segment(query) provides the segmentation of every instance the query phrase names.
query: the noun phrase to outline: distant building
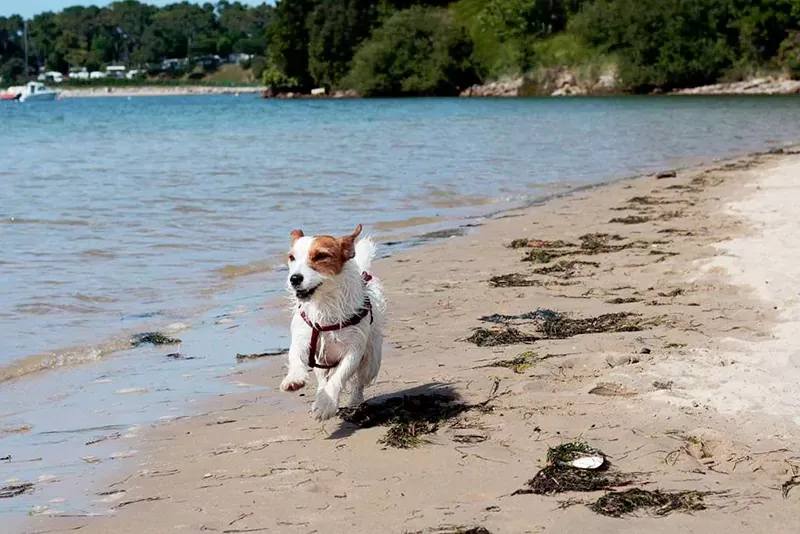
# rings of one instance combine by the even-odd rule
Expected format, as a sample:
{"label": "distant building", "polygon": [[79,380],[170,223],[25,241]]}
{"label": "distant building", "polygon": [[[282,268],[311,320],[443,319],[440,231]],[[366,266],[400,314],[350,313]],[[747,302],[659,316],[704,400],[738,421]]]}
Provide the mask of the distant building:
{"label": "distant building", "polygon": [[42,73],[37,76],[38,81],[45,82],[60,83],[64,83],[64,78],[63,74],[57,71],[50,71]]}
{"label": "distant building", "polygon": [[238,53],[228,54],[227,61],[229,63],[238,64],[252,60],[254,56],[251,54]]}
{"label": "distant building", "polygon": [[127,67],[123,65],[110,65],[105,68],[105,72],[108,77],[115,78],[124,78],[126,75]]}

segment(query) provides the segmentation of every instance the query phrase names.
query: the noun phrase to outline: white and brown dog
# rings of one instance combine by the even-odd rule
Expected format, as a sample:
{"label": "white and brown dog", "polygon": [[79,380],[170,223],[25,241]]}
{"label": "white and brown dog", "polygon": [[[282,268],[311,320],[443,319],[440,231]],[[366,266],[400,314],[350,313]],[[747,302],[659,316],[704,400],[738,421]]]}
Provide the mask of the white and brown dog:
{"label": "white and brown dog", "polygon": [[287,287],[292,296],[294,308],[291,330],[292,337],[288,360],[288,372],[281,384],[282,391],[295,391],[305,386],[312,368],[319,384],[312,408],[315,419],[327,420],[337,413],[341,393],[347,387],[351,392],[350,405],[355,406],[363,402],[363,389],[376,378],[381,364],[383,328],[386,306],[380,281],[368,272],[375,254],[375,244],[369,237],[356,241],[363,229],[360,224],[352,234],[338,238],[327,236],[305,236],[302,230],[291,231],[291,247],[288,257],[289,272]]}

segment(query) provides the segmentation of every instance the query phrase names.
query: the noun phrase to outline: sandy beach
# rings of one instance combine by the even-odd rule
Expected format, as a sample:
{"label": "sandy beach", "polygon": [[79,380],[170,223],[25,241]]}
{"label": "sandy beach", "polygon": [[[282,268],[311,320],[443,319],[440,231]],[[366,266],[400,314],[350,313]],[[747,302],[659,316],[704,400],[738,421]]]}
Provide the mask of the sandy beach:
{"label": "sandy beach", "polygon": [[[493,218],[471,233],[397,254],[376,263],[390,302],[390,323],[379,382],[367,391],[367,402],[376,408],[375,427],[357,415],[318,424],[308,414],[314,388],[290,395],[277,391],[284,363],[275,357],[252,369],[234,372],[228,379],[271,388],[210,398],[202,414],[158,425],[142,433],[138,453],[115,478],[85,490],[92,500],[106,502],[109,516],[38,516],[30,518],[23,532],[139,533],[174,532],[388,533],[439,532],[489,533],[799,532],[800,523],[794,512],[800,489],[790,489],[800,465],[800,353],[793,347],[800,314],[796,281],[800,276],[800,248],[792,238],[800,220],[792,196],[800,187],[800,155],[790,150],[709,164],[660,179],[648,176],[583,191]],[[598,514],[598,501],[607,491],[531,493],[528,482],[547,465],[548,448],[579,440],[601,451],[630,489],[695,492],[692,513],[660,514],[658,508],[619,518]],[[417,423],[425,432],[401,449],[380,420],[380,410],[405,394],[407,405],[444,402],[440,419]]]}

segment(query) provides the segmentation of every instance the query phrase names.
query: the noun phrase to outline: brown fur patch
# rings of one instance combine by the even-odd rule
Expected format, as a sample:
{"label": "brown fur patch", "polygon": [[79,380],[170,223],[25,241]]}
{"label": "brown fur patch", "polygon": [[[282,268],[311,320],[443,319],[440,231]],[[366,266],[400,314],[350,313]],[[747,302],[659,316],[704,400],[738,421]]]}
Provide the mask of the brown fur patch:
{"label": "brown fur patch", "polygon": [[349,259],[346,255],[340,240],[331,236],[315,236],[308,253],[308,266],[323,275],[328,276],[334,276],[340,273],[345,262]]}

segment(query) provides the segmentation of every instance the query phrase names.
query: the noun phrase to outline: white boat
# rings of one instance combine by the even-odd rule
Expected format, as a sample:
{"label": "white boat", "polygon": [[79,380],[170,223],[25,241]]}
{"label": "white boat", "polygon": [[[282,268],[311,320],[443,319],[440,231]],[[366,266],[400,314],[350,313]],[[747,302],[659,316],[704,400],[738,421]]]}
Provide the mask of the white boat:
{"label": "white boat", "polygon": [[22,102],[31,101],[50,101],[54,100],[58,97],[59,92],[49,88],[40,82],[28,82],[25,86],[14,88],[17,90],[22,89],[22,91],[18,93],[18,100]]}

